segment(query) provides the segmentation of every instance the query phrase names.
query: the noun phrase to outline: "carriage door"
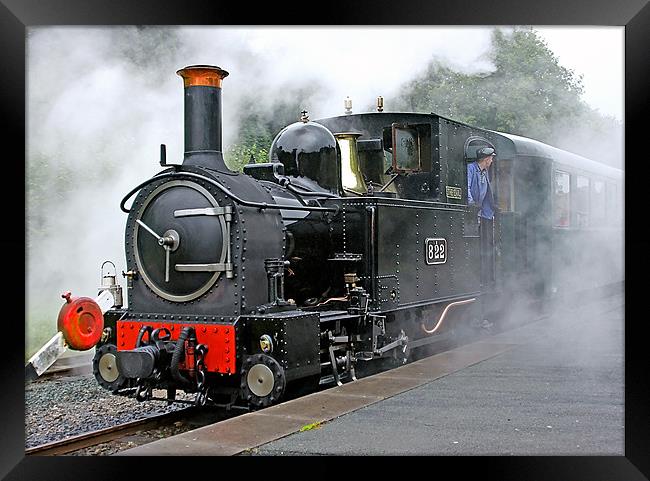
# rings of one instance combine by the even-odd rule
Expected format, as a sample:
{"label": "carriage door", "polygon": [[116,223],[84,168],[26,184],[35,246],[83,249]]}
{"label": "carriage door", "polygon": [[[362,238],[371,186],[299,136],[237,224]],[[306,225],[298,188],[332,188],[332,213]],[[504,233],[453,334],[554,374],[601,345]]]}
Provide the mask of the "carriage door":
{"label": "carriage door", "polygon": [[[475,219],[479,225],[481,268],[481,287],[483,291],[491,291],[495,289],[495,221],[482,218]],[[484,138],[479,136],[471,136],[465,141],[464,152],[467,167],[468,165],[477,161],[477,152],[480,148],[487,147],[495,148],[493,144]],[[495,190],[496,184],[497,157],[488,170],[487,178],[480,179],[481,182],[485,181],[488,185],[488,191],[485,196],[492,195],[492,204],[496,212],[497,198]]]}

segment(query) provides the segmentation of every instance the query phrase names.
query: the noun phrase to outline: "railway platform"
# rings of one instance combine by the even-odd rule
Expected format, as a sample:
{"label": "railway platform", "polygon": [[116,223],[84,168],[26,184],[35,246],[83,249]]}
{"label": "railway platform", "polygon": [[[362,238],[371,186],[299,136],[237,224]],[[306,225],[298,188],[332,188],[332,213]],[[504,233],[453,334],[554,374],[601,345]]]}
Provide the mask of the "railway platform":
{"label": "railway platform", "polygon": [[124,456],[139,455],[571,455],[595,455],[622,456],[624,452],[624,300],[622,291],[596,300],[571,299],[561,304],[547,317],[388,371],[280,404],[119,453]]}

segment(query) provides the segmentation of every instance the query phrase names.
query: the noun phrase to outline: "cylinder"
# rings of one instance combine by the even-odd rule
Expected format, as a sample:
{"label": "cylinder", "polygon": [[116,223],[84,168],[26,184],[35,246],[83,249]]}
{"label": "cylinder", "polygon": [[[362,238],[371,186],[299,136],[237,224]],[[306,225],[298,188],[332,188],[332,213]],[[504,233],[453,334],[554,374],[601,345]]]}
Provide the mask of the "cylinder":
{"label": "cylinder", "polygon": [[184,130],[185,152],[183,164],[197,165],[218,170],[227,170],[223,159],[222,148],[222,122],[221,89],[222,80],[227,76],[228,72],[216,66],[200,65],[186,67],[176,72],[184,80]]}

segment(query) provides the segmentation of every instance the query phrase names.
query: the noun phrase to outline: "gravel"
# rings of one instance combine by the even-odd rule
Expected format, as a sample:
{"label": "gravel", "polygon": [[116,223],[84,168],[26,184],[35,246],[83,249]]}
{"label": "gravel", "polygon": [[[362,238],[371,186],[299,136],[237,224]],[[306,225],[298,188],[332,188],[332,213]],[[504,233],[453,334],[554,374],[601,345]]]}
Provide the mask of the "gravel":
{"label": "gravel", "polygon": [[[109,427],[147,417],[185,408],[187,405],[177,403],[170,405],[163,401],[155,401],[139,402],[131,398],[115,395],[99,386],[91,374],[77,377],[38,380],[25,385],[25,422],[26,448],[60,440],[72,436]],[[154,396],[164,397],[167,392],[154,390]],[[185,395],[181,393],[178,398]]]}
{"label": "gravel", "polygon": [[162,427],[152,430],[144,431],[140,431],[121,439],[104,443],[93,446],[70,453],[71,456],[104,455],[112,455],[124,450],[176,435],[200,427],[193,423],[189,423],[185,421],[178,421],[171,425]]}

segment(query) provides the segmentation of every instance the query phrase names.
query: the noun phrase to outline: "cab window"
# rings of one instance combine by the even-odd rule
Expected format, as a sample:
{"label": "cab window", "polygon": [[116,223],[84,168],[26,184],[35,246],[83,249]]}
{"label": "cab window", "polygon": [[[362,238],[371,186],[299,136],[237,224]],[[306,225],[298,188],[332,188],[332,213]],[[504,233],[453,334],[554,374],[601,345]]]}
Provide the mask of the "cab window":
{"label": "cab window", "polygon": [[398,197],[405,198],[430,200],[438,197],[440,192],[439,186],[440,162],[438,156],[434,160],[432,149],[432,128],[430,123],[412,124],[393,123],[390,127],[385,127],[383,131],[383,142],[386,159],[390,162],[390,166],[386,173],[392,176],[391,184],[396,190]]}
{"label": "cab window", "polygon": [[405,126],[395,126],[393,130],[393,169],[397,172],[418,172],[422,170],[420,154],[420,145],[419,138],[416,128]]}

